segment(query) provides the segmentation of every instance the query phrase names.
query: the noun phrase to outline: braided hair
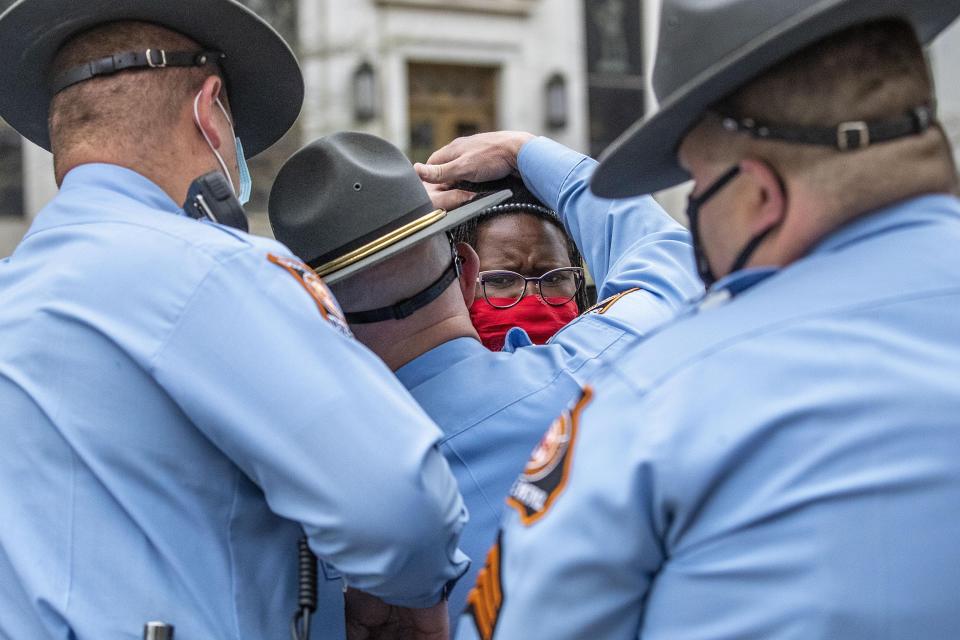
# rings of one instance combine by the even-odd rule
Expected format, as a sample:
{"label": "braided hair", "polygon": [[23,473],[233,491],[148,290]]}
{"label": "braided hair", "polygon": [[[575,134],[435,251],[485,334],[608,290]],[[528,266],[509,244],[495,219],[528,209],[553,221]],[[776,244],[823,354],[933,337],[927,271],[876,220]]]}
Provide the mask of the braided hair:
{"label": "braided hair", "polygon": [[[547,207],[533,195],[519,177],[512,177],[492,183],[462,183],[456,186],[462,189],[477,192],[476,200],[502,189],[509,189],[514,193],[509,199],[500,204],[489,207],[483,210],[475,217],[465,222],[452,230],[452,236],[456,242],[463,242],[476,248],[481,228],[492,220],[507,215],[522,213],[532,215],[547,222],[560,230],[564,239],[571,266],[580,267],[584,266],[583,258],[575,243],[568,233],[557,213]],[[582,286],[578,291],[575,298],[578,308],[581,313],[590,307],[586,287]]]}

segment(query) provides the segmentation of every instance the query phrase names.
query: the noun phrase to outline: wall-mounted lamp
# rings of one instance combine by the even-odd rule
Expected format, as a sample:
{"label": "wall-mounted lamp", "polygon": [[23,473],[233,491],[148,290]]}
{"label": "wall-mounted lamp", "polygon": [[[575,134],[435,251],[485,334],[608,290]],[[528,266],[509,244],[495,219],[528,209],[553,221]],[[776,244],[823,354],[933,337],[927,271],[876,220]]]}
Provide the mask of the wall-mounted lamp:
{"label": "wall-mounted lamp", "polygon": [[378,106],[375,69],[368,61],[364,61],[357,67],[353,77],[353,90],[354,116],[357,121],[362,123],[371,121],[377,117]]}
{"label": "wall-mounted lamp", "polygon": [[545,89],[545,119],[547,127],[554,130],[565,128],[568,122],[569,112],[568,106],[567,83],[565,77],[559,73],[555,73],[548,79]]}

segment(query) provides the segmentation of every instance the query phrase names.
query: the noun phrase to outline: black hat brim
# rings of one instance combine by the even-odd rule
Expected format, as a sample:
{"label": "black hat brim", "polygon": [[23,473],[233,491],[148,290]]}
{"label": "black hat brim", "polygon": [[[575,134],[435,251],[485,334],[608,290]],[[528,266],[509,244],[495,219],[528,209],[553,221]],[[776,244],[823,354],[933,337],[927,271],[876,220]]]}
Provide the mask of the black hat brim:
{"label": "black hat brim", "polygon": [[690,174],[678,163],[677,152],[682,139],[711,106],[742,85],[795,52],[829,35],[854,25],[887,18],[900,18],[912,23],[924,45],[929,43],[955,19],[960,10],[958,0],[869,0],[827,0],[813,5],[793,18],[763,33],[733,53],[719,60],[663,99],[660,109],[649,118],[637,122],[623,134],[602,154],[599,166],[591,180],[591,190],[600,197],[619,198],[654,193],[690,179]]}
{"label": "black hat brim", "polygon": [[233,0],[20,0],[0,16],[0,80],[0,115],[24,137],[46,150],[50,149],[48,121],[51,96],[49,74],[54,56],[70,38],[97,25],[124,20],[142,21],[160,25],[193,39],[203,48],[222,52],[227,56],[222,62],[237,135],[242,139],[246,157],[252,157],[271,146],[287,132],[299,116],[304,96],[303,78],[296,57],[281,37],[265,22],[247,8]]}
{"label": "black hat brim", "polygon": [[502,190],[485,197],[474,200],[454,210],[447,212],[445,216],[435,223],[372,255],[339,270],[323,276],[324,279],[329,285],[346,279],[408,249],[433,236],[453,229],[483,213],[488,208],[501,203],[510,198],[513,193],[509,190]]}

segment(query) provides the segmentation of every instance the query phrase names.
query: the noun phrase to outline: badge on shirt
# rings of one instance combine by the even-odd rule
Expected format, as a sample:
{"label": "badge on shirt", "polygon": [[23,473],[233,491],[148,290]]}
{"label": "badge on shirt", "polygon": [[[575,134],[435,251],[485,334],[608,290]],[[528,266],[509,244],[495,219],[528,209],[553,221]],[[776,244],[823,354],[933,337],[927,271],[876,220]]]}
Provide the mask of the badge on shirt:
{"label": "badge on shirt", "polygon": [[585,311],[584,314],[595,314],[602,315],[609,311],[611,307],[612,307],[624,297],[630,294],[642,290],[639,288],[633,288],[609,297],[604,300],[597,303]]}
{"label": "badge on shirt", "polygon": [[501,573],[501,565],[502,533],[498,533],[497,541],[488,553],[485,565],[478,574],[476,583],[468,595],[466,612],[473,620],[481,640],[491,640],[495,630],[503,600]]}
{"label": "badge on shirt", "polygon": [[572,451],[576,440],[581,413],[591,400],[593,395],[592,387],[587,386],[576,404],[555,420],[533,452],[523,472],[513,485],[507,499],[507,504],[518,512],[522,523],[528,527],[544,516],[565,487],[572,460]]}
{"label": "badge on shirt", "polygon": [[315,301],[320,311],[321,316],[347,337],[353,337],[343,313],[334,296],[322,279],[305,264],[295,259],[268,253],[267,258],[270,262],[283,268],[297,280]]}

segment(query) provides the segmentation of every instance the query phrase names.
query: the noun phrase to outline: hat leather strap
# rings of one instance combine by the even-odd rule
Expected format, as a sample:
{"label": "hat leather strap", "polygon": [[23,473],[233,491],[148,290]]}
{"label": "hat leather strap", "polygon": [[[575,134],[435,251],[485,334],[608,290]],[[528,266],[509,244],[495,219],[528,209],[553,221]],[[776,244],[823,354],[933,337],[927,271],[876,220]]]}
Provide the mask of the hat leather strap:
{"label": "hat leather strap", "polygon": [[438,279],[422,291],[393,305],[366,311],[345,313],[345,318],[349,324],[368,324],[390,320],[402,320],[412,315],[438,298],[458,277],[458,267],[457,258],[454,258],[453,262]]}
{"label": "hat leather strap", "polygon": [[124,70],[137,69],[160,69],[170,67],[200,67],[210,63],[216,63],[225,58],[225,54],[215,51],[200,51],[190,52],[178,51],[172,52],[161,49],[148,49],[144,51],[119,53],[94,60],[66,71],[56,76],[51,86],[53,96],[73,85],[101,76],[109,76]]}
{"label": "hat leather strap", "polygon": [[747,133],[757,139],[782,141],[790,143],[832,147],[841,152],[859,150],[872,145],[922,133],[928,130],[934,122],[934,115],[931,107],[924,105],[913,109],[902,116],[886,120],[872,121],[847,121],[833,127],[797,126],[761,123],[751,118],[740,118],[722,115],[722,125],[727,131]]}

